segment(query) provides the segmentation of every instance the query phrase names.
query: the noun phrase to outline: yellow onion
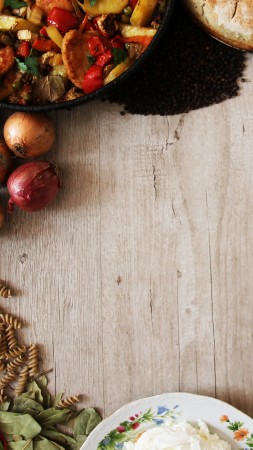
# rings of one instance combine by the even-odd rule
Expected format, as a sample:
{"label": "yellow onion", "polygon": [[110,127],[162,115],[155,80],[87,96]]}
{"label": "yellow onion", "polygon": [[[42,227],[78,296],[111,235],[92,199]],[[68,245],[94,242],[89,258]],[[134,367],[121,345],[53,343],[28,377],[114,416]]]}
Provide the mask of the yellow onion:
{"label": "yellow onion", "polygon": [[11,156],[9,151],[6,145],[3,140],[0,139],[0,183],[2,183],[5,179],[8,172],[11,166]]}
{"label": "yellow onion", "polygon": [[3,133],[4,131],[4,138],[7,145],[12,152],[19,157],[24,158],[34,158],[39,157],[49,151],[53,144],[55,139],[55,132],[53,124],[50,118],[43,114],[39,113],[34,113],[16,112],[9,117],[5,123]]}
{"label": "yellow onion", "polygon": [[19,166],[10,176],[7,182],[7,186],[10,196],[8,204],[8,211],[11,213],[16,205],[23,210],[29,212],[34,212],[46,207],[50,203],[54,200],[60,188],[60,183],[58,170],[54,163],[47,161],[33,161]]}

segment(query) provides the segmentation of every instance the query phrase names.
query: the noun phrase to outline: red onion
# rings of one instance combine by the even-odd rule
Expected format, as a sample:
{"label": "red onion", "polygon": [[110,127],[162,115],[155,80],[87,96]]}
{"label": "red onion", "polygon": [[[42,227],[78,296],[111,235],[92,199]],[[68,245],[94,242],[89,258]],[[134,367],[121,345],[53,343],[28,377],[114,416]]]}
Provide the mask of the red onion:
{"label": "red onion", "polygon": [[14,206],[15,204],[24,211],[32,212],[37,211],[47,206],[56,196],[60,188],[60,182],[58,172],[56,167],[52,162],[44,161],[33,161],[20,166],[9,176],[7,183],[7,187],[10,194],[10,197],[8,205],[8,211],[13,213]]}

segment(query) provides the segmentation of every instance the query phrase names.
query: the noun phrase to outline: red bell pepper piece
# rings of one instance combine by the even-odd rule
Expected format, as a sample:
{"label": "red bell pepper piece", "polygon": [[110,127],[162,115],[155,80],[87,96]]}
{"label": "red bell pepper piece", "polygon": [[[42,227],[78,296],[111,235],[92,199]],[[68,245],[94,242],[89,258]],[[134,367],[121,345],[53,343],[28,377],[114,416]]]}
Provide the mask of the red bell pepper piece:
{"label": "red bell pepper piece", "polygon": [[135,7],[138,1],[139,0],[129,0],[129,6],[134,10]]}
{"label": "red bell pepper piece", "polygon": [[79,28],[79,29],[82,33],[84,31],[95,30],[95,26],[94,26],[93,22],[89,21],[88,19],[88,15],[86,14]]}
{"label": "red bell pepper piece", "polygon": [[30,53],[30,47],[28,42],[27,41],[22,41],[16,51],[16,55],[23,58],[28,57]]}
{"label": "red bell pepper piece", "polygon": [[63,33],[65,33],[71,29],[76,27],[79,23],[78,19],[73,14],[68,11],[61,8],[55,7],[49,12],[47,19],[48,24],[54,25],[55,26]]}
{"label": "red bell pepper piece", "polygon": [[125,44],[122,37],[119,34],[117,35],[112,39],[111,40],[111,46],[114,48],[123,48],[121,49],[125,48]]}
{"label": "red bell pepper piece", "polygon": [[106,50],[105,52],[98,56],[97,60],[96,61],[96,65],[103,67],[105,67],[113,58],[112,52],[110,50]]}
{"label": "red bell pepper piece", "polygon": [[55,51],[58,52],[59,50],[58,46],[50,39],[35,39],[35,40],[32,45],[32,49],[33,48],[38,51],[41,52]]}
{"label": "red bell pepper piece", "polygon": [[46,27],[42,27],[40,30],[40,35],[45,36],[43,37],[48,37],[47,30],[46,32]]}
{"label": "red bell pepper piece", "polygon": [[104,45],[101,39],[97,36],[92,36],[88,41],[88,46],[91,56],[96,57],[102,54],[105,50]]}
{"label": "red bell pepper piece", "polygon": [[132,37],[124,38],[124,42],[127,43],[138,43],[143,45],[144,49],[150,44],[153,38],[154,37],[148,36],[134,36]]}
{"label": "red bell pepper piece", "polygon": [[103,73],[103,69],[102,67],[95,64],[89,68],[84,77],[82,87],[85,93],[88,94],[93,92],[98,89],[102,88],[103,84],[103,79],[102,75]]}

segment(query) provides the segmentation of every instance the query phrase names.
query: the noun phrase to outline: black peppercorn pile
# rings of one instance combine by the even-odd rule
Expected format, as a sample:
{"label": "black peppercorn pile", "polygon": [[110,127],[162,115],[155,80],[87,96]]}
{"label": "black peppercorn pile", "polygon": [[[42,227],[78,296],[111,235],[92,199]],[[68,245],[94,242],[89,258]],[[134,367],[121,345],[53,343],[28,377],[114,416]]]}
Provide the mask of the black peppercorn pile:
{"label": "black peppercorn pile", "polygon": [[133,76],[109,95],[107,100],[124,105],[126,111],[133,114],[152,115],[171,115],[183,113],[224,101],[237,95],[239,91],[238,81],[243,73],[246,57],[244,52],[231,48],[217,41],[199,29],[187,15],[182,7],[178,3],[162,40],[155,49],[151,56]]}

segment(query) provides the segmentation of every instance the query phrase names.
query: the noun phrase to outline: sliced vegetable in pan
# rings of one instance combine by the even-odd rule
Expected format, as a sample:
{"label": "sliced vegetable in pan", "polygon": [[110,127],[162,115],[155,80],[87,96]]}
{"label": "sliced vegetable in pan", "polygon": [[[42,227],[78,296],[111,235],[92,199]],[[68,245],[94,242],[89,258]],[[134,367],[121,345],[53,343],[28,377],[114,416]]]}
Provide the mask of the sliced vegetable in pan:
{"label": "sliced vegetable in pan", "polygon": [[162,19],[161,12],[164,8],[164,0],[0,0],[0,101],[22,105],[52,103],[65,101],[93,92],[114,80],[130,67],[137,58],[143,53],[154,37]]}

